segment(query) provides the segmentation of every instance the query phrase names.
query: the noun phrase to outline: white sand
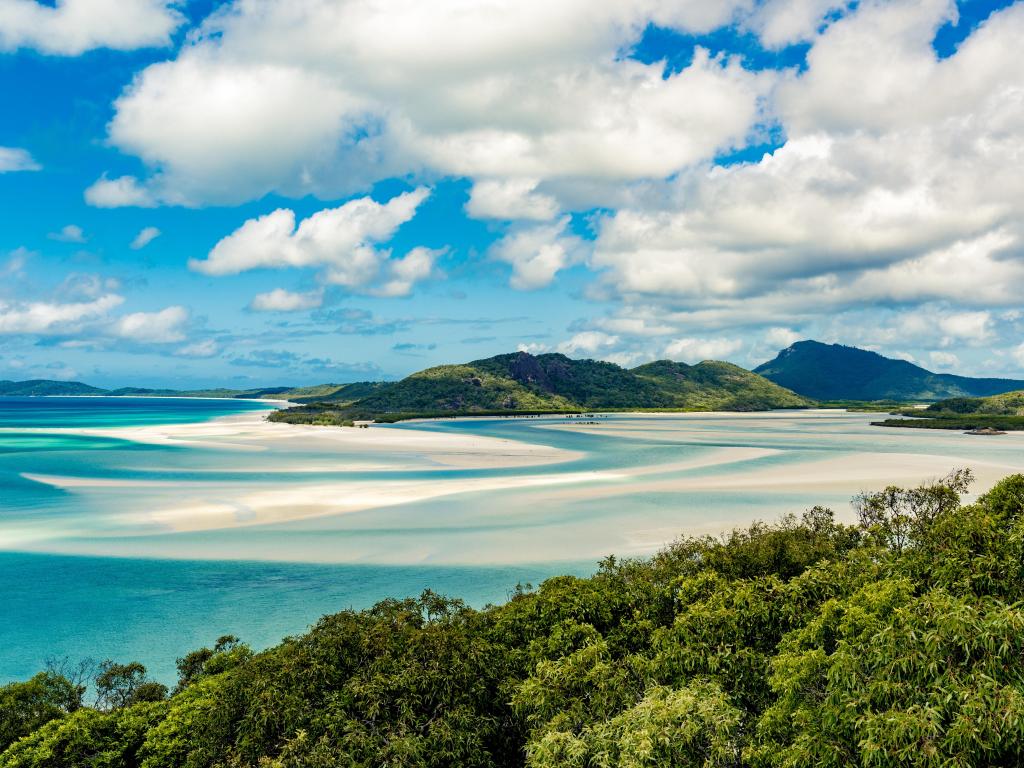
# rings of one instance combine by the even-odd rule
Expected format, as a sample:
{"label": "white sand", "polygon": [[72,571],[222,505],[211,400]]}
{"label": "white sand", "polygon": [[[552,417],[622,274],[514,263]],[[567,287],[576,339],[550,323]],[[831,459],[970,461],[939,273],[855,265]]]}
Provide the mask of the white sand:
{"label": "white sand", "polygon": [[[251,471],[254,477],[229,483],[190,478],[188,482],[33,475],[29,479],[84,493],[124,493],[147,506],[115,504],[103,532],[85,533],[99,546],[103,536],[222,530],[291,523],[290,531],[321,532],[291,543],[277,540],[272,527],[264,538],[239,541],[236,556],[322,561],[437,562],[519,562],[649,553],[680,534],[717,533],[757,517],[772,519],[782,512],[801,512],[790,500],[772,503],[791,494],[812,502],[843,499],[836,511],[848,520],[852,513],[844,501],[862,490],[877,490],[888,484],[913,485],[940,476],[957,467],[971,467],[979,478],[974,490],[983,492],[1001,477],[1024,470],[1024,433],[988,439],[933,431],[870,429],[863,420],[832,411],[821,413],[639,415],[631,420],[599,420],[595,426],[569,420],[544,427],[680,445],[680,458],[663,463],[634,465],[628,450],[621,452],[621,464],[598,471],[539,472],[531,467],[573,460],[582,454],[512,440],[416,429],[311,427],[266,422],[259,411],[196,424],[63,431],[170,445],[214,446],[245,452],[267,452],[274,472],[353,471],[353,479],[281,483],[260,480],[258,467],[269,463],[239,455],[240,468],[224,468],[230,473]],[[381,513],[381,533],[348,539],[343,528],[358,520],[349,514],[468,493],[494,494],[468,504],[460,502],[431,508],[441,519],[435,534],[416,534],[420,526],[431,528],[436,522],[420,518],[422,507]],[[446,468],[522,469],[487,478],[429,474],[413,479],[372,478],[373,471]],[[201,536],[177,543],[170,536],[149,539],[149,555],[201,556]],[[728,498],[731,491],[768,501],[760,507],[704,504],[700,498]],[[638,502],[638,496],[664,494],[665,504]],[[220,549],[202,556],[223,557]]]}
{"label": "white sand", "polygon": [[[415,459],[422,457],[442,467],[455,468],[492,468],[533,466],[570,461],[580,457],[579,453],[517,441],[472,435],[380,427],[364,429],[345,427],[326,427],[269,422],[264,411],[254,411],[217,418],[203,422],[132,427],[55,429],[45,428],[11,428],[4,431],[78,435],[119,439],[148,444],[201,446],[234,451],[265,451],[277,448],[300,448],[306,451],[360,455],[360,462],[351,466],[357,471],[369,471],[373,469],[430,468],[423,463],[363,462],[365,458],[409,455]],[[337,471],[347,469],[343,464],[319,464],[318,470]],[[309,466],[294,471],[318,471]]]}

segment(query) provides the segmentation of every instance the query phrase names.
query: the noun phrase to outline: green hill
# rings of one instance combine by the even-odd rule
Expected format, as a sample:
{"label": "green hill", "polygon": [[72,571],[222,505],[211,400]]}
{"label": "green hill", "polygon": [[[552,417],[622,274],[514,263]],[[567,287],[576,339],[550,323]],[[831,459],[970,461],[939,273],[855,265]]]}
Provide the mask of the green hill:
{"label": "green hill", "polygon": [[706,361],[693,366],[664,360],[629,369],[608,362],[572,359],[562,354],[533,355],[519,351],[458,365],[437,366],[414,374],[398,382],[380,385],[369,395],[344,405],[328,402],[272,414],[275,420],[315,423],[342,423],[360,418],[457,413],[548,412],[592,410],[656,409],[677,410],[760,410],[807,407],[813,403],[757,375],[729,363]]}
{"label": "green hill", "polygon": [[937,374],[906,361],[887,358],[874,352],[835,344],[830,345],[814,341],[800,341],[781,351],[776,358],[755,368],[754,372],[803,396],[820,400],[859,400],[934,401],[957,397],[982,397],[1024,388],[1024,381],[1004,379],[974,378],[945,374]]}
{"label": "green hill", "polygon": [[0,382],[0,396],[16,397],[23,396],[64,396],[97,395],[107,394],[106,390],[94,387],[80,382],[48,380],[30,380],[17,382],[5,380]]}
{"label": "green hill", "polygon": [[560,353],[534,355],[518,352],[457,365],[440,366],[416,373],[401,381],[380,388],[375,394],[357,401],[354,406],[370,412],[447,412],[499,411],[653,409],[706,410],[760,410],[809,406],[811,402],[757,375],[728,363],[706,361],[693,366],[664,360],[629,369],[608,362],[572,359]]}

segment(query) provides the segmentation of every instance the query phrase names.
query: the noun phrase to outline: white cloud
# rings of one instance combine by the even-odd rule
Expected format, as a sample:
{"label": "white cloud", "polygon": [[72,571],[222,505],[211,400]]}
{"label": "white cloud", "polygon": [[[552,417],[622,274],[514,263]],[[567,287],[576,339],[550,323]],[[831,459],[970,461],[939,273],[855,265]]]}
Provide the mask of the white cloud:
{"label": "white cloud", "polygon": [[105,294],[90,301],[71,302],[65,303],[40,301],[34,302],[11,303],[0,300],[0,334],[21,334],[42,335],[78,331],[82,324],[105,318],[111,310],[123,303],[123,298],[115,294]]}
{"label": "white cloud", "polygon": [[58,0],[52,5],[32,0],[3,0],[0,4],[0,51],[12,51],[21,48],[31,48],[47,54],[76,55],[95,48],[128,50],[144,47],[169,45],[172,33],[185,21],[173,0]]}
{"label": "white cloud", "polygon": [[782,349],[790,346],[802,338],[801,334],[789,328],[783,327],[771,327],[765,333],[765,342],[772,347]]}
{"label": "white cloud", "polygon": [[935,27],[951,14],[948,2],[866,3],[829,27],[811,48],[807,73],[788,78],[778,87],[775,108],[789,136],[784,146],[757,162],[688,171],[601,220],[592,266],[607,270],[605,290],[633,301],[654,301],[706,313],[730,314],[741,323],[785,324],[804,316],[882,302],[946,302],[987,306],[1015,304],[1024,290],[1024,266],[1018,256],[1024,245],[1024,174],[1019,172],[1024,132],[1024,71],[1017,64],[1016,45],[1024,34],[1024,4],[997,12],[947,59],[938,60],[930,45]]}
{"label": "white cloud", "polygon": [[149,208],[154,207],[159,203],[153,192],[143,187],[135,177],[129,176],[123,176],[113,179],[103,176],[84,191],[84,198],[89,205],[102,208],[127,207],[140,207]]}
{"label": "white cloud", "polygon": [[470,198],[466,206],[467,213],[473,218],[511,220],[534,220],[547,221],[552,219],[558,214],[559,206],[554,197],[536,192],[538,179],[488,179],[477,181],[473,186]]}
{"label": "white cloud", "polygon": [[[729,21],[744,2],[637,0],[595,4],[579,0],[496,0],[490,3],[341,0],[337,2],[251,0],[212,15],[173,61],[157,63],[143,71],[117,102],[109,133],[112,144],[147,161],[157,172],[147,185],[157,197],[194,203],[251,199],[268,193],[346,195],[379,179],[427,170],[483,180],[476,204],[481,215],[490,216],[495,197],[510,192],[487,184],[507,185],[523,179],[659,179],[743,141],[760,115],[759,101],[775,78],[750,71],[698,49],[689,67],[665,76],[663,63],[646,64],[622,56],[651,22],[692,32]],[[552,209],[543,197],[519,195],[518,206],[533,219]]]}
{"label": "white cloud", "polygon": [[139,232],[130,244],[131,249],[138,250],[143,248],[159,236],[162,232],[156,227],[152,226],[148,226],[139,231]]}
{"label": "white cloud", "polygon": [[401,258],[388,259],[383,265],[384,280],[378,285],[372,287],[367,291],[373,295],[384,297],[396,297],[408,295],[416,283],[427,279],[434,271],[436,259],[444,252],[417,246]]}
{"label": "white cloud", "polygon": [[178,349],[174,354],[181,357],[200,358],[208,358],[213,357],[219,354],[220,348],[216,341],[212,339],[206,339],[201,341],[195,342],[184,346]]}
{"label": "white cloud", "polygon": [[812,40],[827,16],[841,12],[852,4],[851,0],[767,0],[755,8],[751,15],[744,20],[744,25],[756,31],[762,43],[768,48],[778,48],[800,42]]}
{"label": "white cloud", "polygon": [[364,288],[378,278],[388,256],[376,248],[375,244],[389,240],[400,226],[413,218],[419,205],[429,196],[429,189],[421,188],[397,196],[383,204],[366,197],[350,201],[337,208],[320,210],[297,225],[294,211],[282,208],[246,222],[233,233],[218,242],[205,260],[190,260],[191,269],[210,275],[230,275],[257,268],[324,267],[326,281],[352,289]]}
{"label": "white cloud", "polygon": [[933,367],[939,369],[952,369],[958,367],[961,363],[957,355],[949,352],[934,351],[929,354],[930,363]]}
{"label": "white cloud", "polygon": [[86,242],[87,239],[81,227],[70,223],[57,232],[48,234],[49,238],[60,242],[81,244]]}
{"label": "white cloud", "polygon": [[292,292],[279,288],[268,292],[256,295],[249,304],[249,309],[261,312],[293,312],[311,309],[321,306],[323,299],[323,292],[319,290],[302,293]]}
{"label": "white cloud", "polygon": [[13,148],[0,146],[0,173],[23,171],[35,171],[40,169],[40,167],[26,150],[18,148]]}
{"label": "white cloud", "polygon": [[558,345],[558,351],[570,355],[588,355],[599,354],[613,349],[619,344],[620,340],[618,336],[608,334],[598,331],[585,331],[576,334],[568,340]]}
{"label": "white cloud", "polygon": [[713,339],[695,338],[681,338],[673,341],[666,346],[663,353],[667,359],[694,362],[699,362],[706,359],[724,359],[738,352],[744,344],[739,339],[717,338]]}
{"label": "white cloud", "polygon": [[583,245],[581,240],[568,232],[570,217],[564,217],[556,223],[530,226],[515,229],[495,244],[491,252],[494,259],[512,265],[511,287],[523,290],[537,289],[550,284],[558,272],[581,261]]}
{"label": "white cloud", "polygon": [[531,342],[527,343],[519,343],[516,348],[518,352],[524,352],[535,355],[550,352],[550,346],[546,344],[538,342]]}
{"label": "white cloud", "polygon": [[157,312],[138,312],[125,315],[117,319],[111,326],[112,335],[125,340],[142,343],[155,343],[159,344],[179,342],[185,339],[184,327],[189,319],[189,312],[184,306],[171,306]]}
{"label": "white cloud", "polygon": [[1012,355],[1017,364],[1024,368],[1024,343],[1023,343],[1016,347],[1012,351]]}
{"label": "white cloud", "polygon": [[977,312],[963,312],[950,314],[940,318],[937,325],[945,335],[943,343],[948,346],[956,343],[963,342],[981,343],[989,340],[992,335],[992,318],[990,313],[985,311]]}

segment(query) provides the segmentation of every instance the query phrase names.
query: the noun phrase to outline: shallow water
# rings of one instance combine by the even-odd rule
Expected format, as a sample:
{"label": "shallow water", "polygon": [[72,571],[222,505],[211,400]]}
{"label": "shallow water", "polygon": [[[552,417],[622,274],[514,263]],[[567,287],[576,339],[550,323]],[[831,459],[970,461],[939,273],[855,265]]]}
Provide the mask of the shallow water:
{"label": "shallow water", "polygon": [[[647,554],[681,533],[716,533],[735,525],[825,503],[849,518],[848,498],[859,490],[938,476],[957,466],[974,465],[985,482],[1024,468],[1024,435],[984,438],[922,430],[885,430],[868,425],[875,416],[834,411],[757,414],[614,415],[589,426],[566,418],[436,421],[374,428],[479,435],[574,451],[579,457],[556,464],[476,469],[451,466],[419,451],[384,453],[310,439],[237,445],[201,438],[188,445],[140,443],[114,437],[59,433],[52,430],[189,423],[268,406],[244,401],[82,398],[0,399],[0,551],[0,680],[23,677],[38,669],[47,656],[137,658],[169,681],[175,657],[228,631],[260,647],[303,629],[325,612],[416,594],[426,587],[464,597],[474,605],[503,600],[513,585],[561,572],[584,574],[605,554]],[[409,503],[291,519],[259,526],[245,500],[285,491],[326,488],[340,500],[360,488],[403,486],[443,494]],[[175,532],[151,512],[184,504],[231,508],[231,528]],[[461,491],[470,480],[506,485],[487,491]],[[76,483],[66,487],[51,478],[74,478]]]}

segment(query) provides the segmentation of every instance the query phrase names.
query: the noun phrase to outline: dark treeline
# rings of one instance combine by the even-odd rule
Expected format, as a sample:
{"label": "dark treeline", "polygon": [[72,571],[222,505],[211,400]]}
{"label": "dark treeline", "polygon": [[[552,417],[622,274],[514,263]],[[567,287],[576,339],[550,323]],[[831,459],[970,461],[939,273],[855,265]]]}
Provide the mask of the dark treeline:
{"label": "dark treeline", "polygon": [[57,669],[0,689],[0,765],[4,768],[325,768],[339,766],[517,766],[587,768],[661,766],[1001,766],[1021,764],[1024,752],[1024,476],[1009,477],[971,505],[960,504],[971,476],[962,471],[916,490],[892,488],[855,499],[860,525],[841,525],[823,508],[714,538],[685,538],[647,560],[606,560],[592,579],[560,577],[515,592],[508,604],[477,611],[433,593],[324,617],[311,631],[258,654],[228,636],[179,660],[180,678],[173,692],[147,680],[140,666],[104,663],[87,706],[81,676]]}

